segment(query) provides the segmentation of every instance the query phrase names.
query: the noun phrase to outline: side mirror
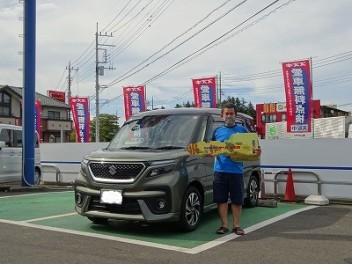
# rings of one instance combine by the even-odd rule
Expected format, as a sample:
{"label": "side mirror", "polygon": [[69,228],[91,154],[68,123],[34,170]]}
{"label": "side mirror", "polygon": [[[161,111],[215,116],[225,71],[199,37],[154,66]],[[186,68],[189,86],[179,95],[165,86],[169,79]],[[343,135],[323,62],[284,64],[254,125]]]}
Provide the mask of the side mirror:
{"label": "side mirror", "polygon": [[0,141],[0,150],[4,147],[6,146],[4,141]]}

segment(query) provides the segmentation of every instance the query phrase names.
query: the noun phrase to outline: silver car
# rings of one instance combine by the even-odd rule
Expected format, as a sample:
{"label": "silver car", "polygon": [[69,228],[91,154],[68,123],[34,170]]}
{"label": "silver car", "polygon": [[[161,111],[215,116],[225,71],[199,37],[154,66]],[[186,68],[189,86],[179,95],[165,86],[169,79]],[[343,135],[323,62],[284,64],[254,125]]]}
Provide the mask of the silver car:
{"label": "silver car", "polygon": [[[197,228],[205,211],[215,207],[212,200],[213,166],[214,158],[190,155],[185,148],[191,143],[211,140],[213,132],[219,126],[224,125],[220,109],[182,108],[176,108],[168,110],[164,109],[139,113],[130,118],[121,128],[110,143],[107,148],[95,151],[86,156],[81,163],[81,169],[75,182],[75,208],[78,213],[89,218],[93,223],[104,224],[110,219],[149,222],[178,222],[182,230],[191,231]],[[244,164],[245,169],[246,205],[251,206],[257,205],[261,178],[260,161],[251,161]],[[255,132],[254,123],[250,116],[239,113],[237,121],[247,127],[251,132]]]}

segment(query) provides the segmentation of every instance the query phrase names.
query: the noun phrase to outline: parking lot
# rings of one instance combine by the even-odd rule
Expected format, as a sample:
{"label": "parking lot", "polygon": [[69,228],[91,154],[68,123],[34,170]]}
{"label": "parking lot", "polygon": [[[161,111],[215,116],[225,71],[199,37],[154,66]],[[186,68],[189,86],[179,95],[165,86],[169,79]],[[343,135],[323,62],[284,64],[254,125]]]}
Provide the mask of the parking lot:
{"label": "parking lot", "polygon": [[159,224],[149,225],[119,221],[112,221],[106,226],[94,225],[87,219],[74,212],[74,199],[72,191],[59,192],[29,193],[17,195],[8,195],[0,197],[0,231],[2,235],[1,245],[3,249],[1,255],[2,263],[28,263],[31,258],[33,263],[55,263],[117,263],[206,263],[234,263],[236,258],[242,263],[276,263],[352,263],[352,229],[350,225],[352,218],[351,205],[333,205],[318,207],[292,203],[279,203],[277,208],[258,207],[254,208],[244,208],[242,222],[247,234],[243,238],[232,234],[221,236],[214,234],[219,222],[216,210],[207,213],[198,229],[190,233],[182,233],[172,224]]}

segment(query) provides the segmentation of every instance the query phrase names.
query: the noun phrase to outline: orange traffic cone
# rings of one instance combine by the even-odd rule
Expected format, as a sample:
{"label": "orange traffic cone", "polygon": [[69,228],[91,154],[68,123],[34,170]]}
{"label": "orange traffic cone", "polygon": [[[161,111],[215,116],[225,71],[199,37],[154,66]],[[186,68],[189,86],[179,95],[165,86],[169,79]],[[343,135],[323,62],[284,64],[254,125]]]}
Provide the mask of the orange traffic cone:
{"label": "orange traffic cone", "polygon": [[294,184],[293,180],[292,173],[291,169],[288,170],[287,178],[285,194],[284,201],[296,201],[296,197],[295,193]]}

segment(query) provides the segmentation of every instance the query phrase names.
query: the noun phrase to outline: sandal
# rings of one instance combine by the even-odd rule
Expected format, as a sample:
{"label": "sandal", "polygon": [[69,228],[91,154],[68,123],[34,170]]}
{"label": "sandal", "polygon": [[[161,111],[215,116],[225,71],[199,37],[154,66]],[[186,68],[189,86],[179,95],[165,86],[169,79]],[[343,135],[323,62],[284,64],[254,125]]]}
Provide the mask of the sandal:
{"label": "sandal", "polygon": [[235,227],[234,229],[233,227],[232,233],[236,233],[235,234],[240,236],[245,235],[245,234],[244,230],[240,227]]}
{"label": "sandal", "polygon": [[226,227],[222,226],[215,232],[218,234],[224,234],[228,232],[230,230]]}

